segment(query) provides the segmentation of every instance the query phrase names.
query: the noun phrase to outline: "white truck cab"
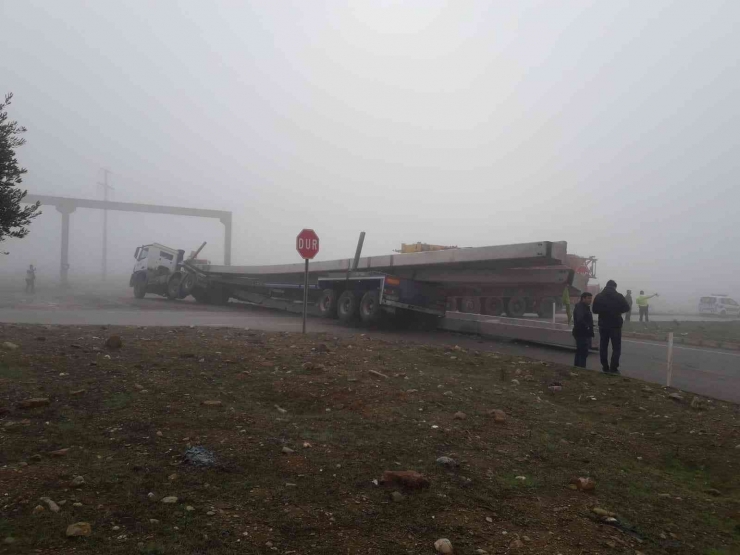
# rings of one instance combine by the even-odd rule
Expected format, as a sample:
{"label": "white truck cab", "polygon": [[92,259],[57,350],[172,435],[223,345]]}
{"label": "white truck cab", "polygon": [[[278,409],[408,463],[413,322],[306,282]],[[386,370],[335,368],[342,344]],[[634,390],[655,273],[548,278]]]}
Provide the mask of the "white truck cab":
{"label": "white truck cab", "polygon": [[176,275],[179,283],[179,270],[183,260],[184,251],[170,248],[157,243],[137,247],[135,254],[136,262],[130,280],[130,286],[134,288],[134,293],[137,298],[143,298],[146,293],[153,293],[168,296],[167,285]]}
{"label": "white truck cab", "polygon": [[175,271],[178,263],[183,259],[178,260],[179,251],[154,242],[153,244],[137,247],[135,254],[136,262],[133,273],[144,270],[161,271],[166,268],[169,273]]}

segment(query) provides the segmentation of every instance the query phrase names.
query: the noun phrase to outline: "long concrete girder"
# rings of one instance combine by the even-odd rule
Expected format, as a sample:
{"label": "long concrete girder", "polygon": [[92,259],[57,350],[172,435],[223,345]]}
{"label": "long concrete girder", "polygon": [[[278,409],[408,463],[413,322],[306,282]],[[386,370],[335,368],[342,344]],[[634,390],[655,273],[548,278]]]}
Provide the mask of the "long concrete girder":
{"label": "long concrete girder", "polygon": [[[360,258],[357,271],[377,271],[418,280],[439,282],[443,278],[456,281],[461,275],[470,275],[477,272],[478,276],[483,276],[492,272],[515,268],[562,265],[567,251],[567,242],[537,242],[458,249],[366,257]],[[204,268],[205,272],[227,276],[255,278],[284,278],[290,276],[303,276],[304,264],[295,264],[256,266],[211,266]],[[311,262],[310,267],[311,273],[340,273],[349,271],[353,261],[349,259]],[[485,279],[477,276],[476,280]]]}
{"label": "long concrete girder", "polygon": [[43,195],[27,194],[22,201],[29,204],[38,202],[42,205],[54,206],[62,215],[62,226],[60,276],[62,284],[67,285],[69,264],[68,258],[69,244],[69,216],[78,208],[84,208],[130,212],[178,215],[218,219],[225,226],[224,249],[224,266],[229,266],[231,262],[232,228],[232,212],[206,209],[180,207],[122,202],[104,201]]}

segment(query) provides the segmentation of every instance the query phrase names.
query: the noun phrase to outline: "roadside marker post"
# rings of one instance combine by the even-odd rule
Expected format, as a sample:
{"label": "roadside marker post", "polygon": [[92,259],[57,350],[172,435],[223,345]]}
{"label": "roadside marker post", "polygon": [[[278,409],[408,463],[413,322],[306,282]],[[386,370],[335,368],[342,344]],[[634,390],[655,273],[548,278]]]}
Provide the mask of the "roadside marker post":
{"label": "roadside marker post", "polygon": [[673,367],[673,351],[674,333],[669,331],[667,341],[668,345],[667,358],[667,367],[666,388],[671,386]]}

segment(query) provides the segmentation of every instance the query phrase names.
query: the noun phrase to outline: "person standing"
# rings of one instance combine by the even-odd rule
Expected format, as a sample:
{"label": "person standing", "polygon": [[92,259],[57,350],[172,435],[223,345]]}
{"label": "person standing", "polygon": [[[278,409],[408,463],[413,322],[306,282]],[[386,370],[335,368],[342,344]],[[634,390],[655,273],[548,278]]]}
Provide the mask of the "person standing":
{"label": "person standing", "polygon": [[31,264],[26,272],[26,286],[25,293],[35,293],[35,285],[36,273],[35,275],[36,270],[32,264]]}
{"label": "person standing", "polygon": [[[600,360],[604,373],[619,374],[619,368],[621,353],[621,341],[623,321],[622,315],[629,310],[629,305],[623,295],[617,292],[617,283],[610,279],[603,290],[593,300],[593,313],[599,315],[598,324],[600,336]],[[612,346],[611,364],[608,355],[608,350],[610,341]]]}
{"label": "person standing", "polygon": [[637,297],[637,303],[639,312],[640,322],[643,322],[643,315],[645,319],[645,322],[649,322],[649,304],[648,300],[651,298],[660,296],[657,293],[649,296],[646,296],[644,291],[640,291],[640,296]]}
{"label": "person standing", "polygon": [[633,301],[631,293],[631,290],[627,290],[625,297],[625,299],[629,305],[630,309],[624,314],[624,322],[630,322],[631,320],[631,312],[633,305]]}
{"label": "person standing", "polygon": [[587,291],[581,294],[580,302],[576,304],[573,313],[574,326],[572,332],[576,342],[576,351],[574,363],[575,367],[585,368],[592,338],[594,337],[593,318],[590,307],[593,299],[593,295]]}

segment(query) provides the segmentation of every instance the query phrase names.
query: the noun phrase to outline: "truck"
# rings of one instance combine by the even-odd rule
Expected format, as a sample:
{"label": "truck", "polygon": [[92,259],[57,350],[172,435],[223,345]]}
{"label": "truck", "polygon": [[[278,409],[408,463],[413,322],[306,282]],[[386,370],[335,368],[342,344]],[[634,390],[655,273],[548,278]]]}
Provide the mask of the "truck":
{"label": "truck", "polygon": [[[567,255],[567,243],[563,241],[543,241],[519,244],[432,250],[360,258],[359,248],[355,258],[313,262],[310,267],[308,297],[322,316],[350,323],[358,320],[371,324],[387,316],[402,320],[414,319],[434,323],[444,316],[453,303],[472,303],[484,313],[498,315],[504,305],[511,315],[521,315],[528,307],[526,291],[536,291],[540,300],[545,295],[559,296],[574,271],[562,268]],[[191,295],[198,303],[224,304],[233,299],[259,304],[268,301],[290,305],[302,302],[304,264],[249,266],[222,266],[199,263],[195,257],[203,247],[185,260],[183,251],[154,243],[136,248],[136,263],[129,282],[137,299],[149,293],[181,300]]]}

